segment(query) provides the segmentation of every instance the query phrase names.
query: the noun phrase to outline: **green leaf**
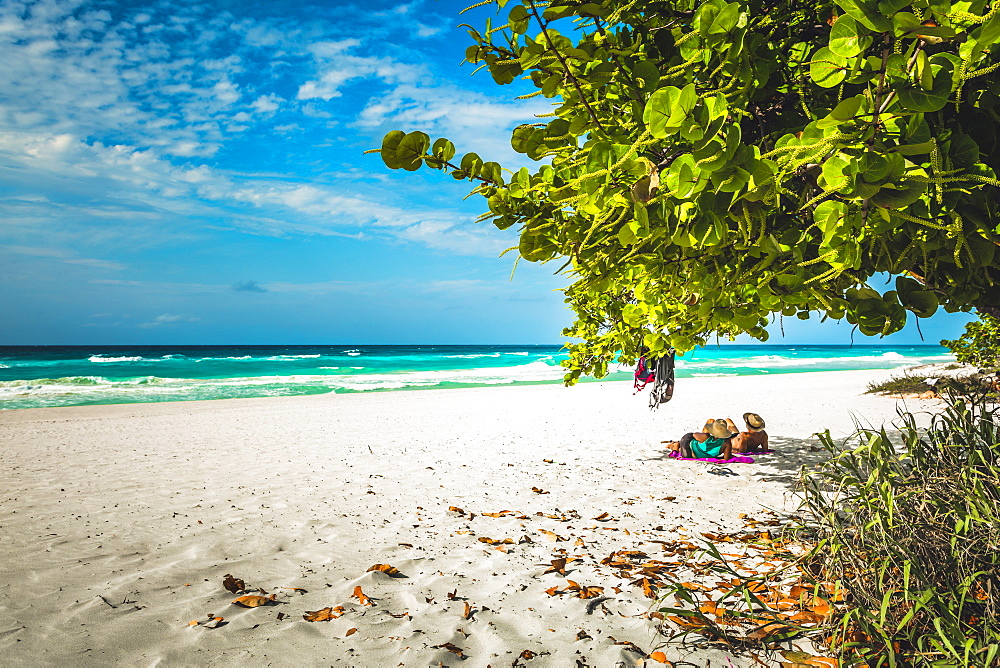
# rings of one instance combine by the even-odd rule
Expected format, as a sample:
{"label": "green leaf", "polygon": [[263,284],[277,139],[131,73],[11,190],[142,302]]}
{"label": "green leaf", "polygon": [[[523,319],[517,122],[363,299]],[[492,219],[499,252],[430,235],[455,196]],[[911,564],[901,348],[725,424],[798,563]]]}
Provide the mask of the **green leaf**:
{"label": "green leaf", "polygon": [[846,121],[854,119],[865,100],[864,96],[859,95],[842,100],[830,113],[829,116],[839,121]]}
{"label": "green leaf", "polygon": [[511,27],[512,32],[516,34],[524,34],[527,30],[529,22],[529,15],[526,8],[521,4],[513,6],[508,16],[508,21]]}
{"label": "green leaf", "polygon": [[837,4],[848,14],[857,21],[872,31],[881,33],[892,30],[892,22],[887,18],[881,15],[878,10],[876,3],[869,0],[837,0]]}
{"label": "green leaf", "polygon": [[477,154],[471,152],[465,155],[464,155],[460,164],[460,170],[471,176],[477,176],[482,168],[483,163]]}
{"label": "green leaf", "polygon": [[400,168],[409,171],[415,171],[421,166],[423,157],[427,154],[430,144],[429,136],[425,132],[416,131],[407,134],[400,140],[396,148],[395,155]]}
{"label": "green leaf", "polygon": [[933,315],[938,308],[938,300],[935,294],[920,283],[910,277],[900,276],[896,278],[895,284],[897,295],[902,305],[907,309],[912,311],[919,317],[925,318]]}
{"label": "green leaf", "polygon": [[871,197],[871,202],[876,206],[895,209],[904,209],[917,201],[926,190],[926,183],[914,181],[905,181],[898,185],[890,183],[884,184],[876,194]]}
{"label": "green leaf", "polygon": [[830,157],[823,163],[820,178],[820,185],[826,190],[839,191],[848,187],[850,179],[850,174],[846,173],[851,162],[848,155],[839,154]]}
{"label": "green leaf", "polygon": [[725,5],[723,9],[716,15],[708,31],[708,35],[716,35],[728,33],[736,27],[740,14],[740,5],[736,1]]}
{"label": "green leaf", "polygon": [[643,119],[653,137],[658,138],[665,138],[669,133],[668,124],[681,91],[673,86],[668,86],[655,91],[647,102],[644,111]]}
{"label": "green leaf", "polygon": [[396,156],[396,148],[405,135],[402,131],[395,130],[386,134],[383,139],[380,155],[386,166],[392,169],[398,169],[400,164]]}
{"label": "green leaf", "polygon": [[851,58],[858,55],[868,47],[872,41],[871,37],[861,32],[863,29],[851,16],[845,15],[839,17],[832,27],[829,42],[829,48],[833,53],[846,58]]}
{"label": "green leaf", "polygon": [[830,238],[846,215],[848,209],[847,204],[838,200],[826,200],[817,206],[813,213],[814,220],[817,226],[823,233],[826,239]]}
{"label": "green leaf", "polygon": [[931,90],[925,90],[920,86],[907,83],[897,88],[900,104],[909,111],[922,112],[932,112],[937,111],[944,107],[947,102],[952,90],[954,66],[950,59],[936,57],[931,60],[930,68],[933,73],[933,84]]}
{"label": "green leaf", "polygon": [[671,133],[680,128],[697,103],[697,96],[694,84],[689,84],[679,91],[675,104],[671,112],[667,125],[666,130]]}
{"label": "green leaf", "polygon": [[980,161],[980,147],[971,137],[965,134],[957,134],[952,137],[948,153],[954,167],[966,169],[971,167]]}
{"label": "green leaf", "polygon": [[817,85],[826,88],[837,86],[845,79],[847,74],[846,59],[836,54],[829,47],[823,47],[813,54],[810,63],[810,76]]}
{"label": "green leaf", "polygon": [[987,50],[1000,39],[1000,13],[995,13],[992,17],[981,26],[978,30],[973,32],[974,38],[974,44],[969,57],[969,62],[975,65],[981,53]]}
{"label": "green leaf", "polygon": [[641,87],[644,92],[655,90],[659,83],[660,72],[655,63],[647,60],[643,60],[635,64],[632,68],[632,75],[640,81]]}

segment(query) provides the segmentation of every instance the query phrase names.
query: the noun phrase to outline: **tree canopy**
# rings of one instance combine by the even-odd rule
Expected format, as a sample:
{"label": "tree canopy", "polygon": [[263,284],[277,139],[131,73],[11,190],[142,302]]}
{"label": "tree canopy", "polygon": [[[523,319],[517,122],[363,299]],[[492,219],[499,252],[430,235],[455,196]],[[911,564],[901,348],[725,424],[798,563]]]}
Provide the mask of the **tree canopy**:
{"label": "tree canopy", "polygon": [[[473,183],[490,208],[480,219],[519,231],[518,255],[531,262],[559,261],[572,282],[564,291],[576,320],[563,334],[579,340],[570,344],[568,383],[585,373],[603,376],[612,360],[632,361],[640,351],[690,350],[715,336],[768,338],[765,326],[780,316],[845,318],[865,335],[885,335],[903,328],[909,314],[926,319],[938,309],[995,311],[1000,305],[1000,268],[993,264],[1000,240],[998,115],[1000,100],[1000,3],[981,0],[632,0],[488,0],[475,6],[496,5],[498,18],[481,27],[468,26],[467,61],[485,68],[499,86],[524,78],[553,103],[553,112],[513,130],[511,146],[539,165],[510,171],[471,152],[458,156],[451,141],[417,132],[388,132],[379,151],[387,167],[413,171],[425,166]],[[896,277],[883,293],[868,281],[881,272]]]}

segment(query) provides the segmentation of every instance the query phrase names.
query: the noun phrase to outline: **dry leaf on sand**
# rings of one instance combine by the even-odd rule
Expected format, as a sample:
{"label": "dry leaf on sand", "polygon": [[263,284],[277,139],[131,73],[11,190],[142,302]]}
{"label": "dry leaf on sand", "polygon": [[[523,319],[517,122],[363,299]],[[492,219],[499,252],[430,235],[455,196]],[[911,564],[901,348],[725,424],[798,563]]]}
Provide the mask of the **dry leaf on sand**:
{"label": "dry leaf on sand", "polygon": [[351,628],[346,632],[345,637],[348,637],[352,635],[358,631],[358,629],[356,628]]}
{"label": "dry leaf on sand", "polygon": [[224,588],[232,593],[237,594],[245,590],[246,589],[245,582],[241,579],[236,578],[230,574],[226,574],[224,577],[223,584]]}
{"label": "dry leaf on sand", "polygon": [[224,624],[224,618],[210,615],[205,621],[193,620],[189,622],[189,626],[195,626],[203,628],[214,629]]}
{"label": "dry leaf on sand", "polygon": [[838,668],[839,664],[838,659],[829,657],[817,656],[801,651],[784,650],[779,652],[788,662],[782,662],[782,666],[801,666],[821,668]]}
{"label": "dry leaf on sand", "polygon": [[457,646],[450,642],[439,645],[432,647],[438,649],[444,649],[455,654],[460,658],[464,658],[464,649]]}
{"label": "dry leaf on sand", "polygon": [[603,593],[603,587],[595,586],[582,586],[571,580],[567,580],[568,588],[571,591],[575,592],[576,596],[582,599],[596,598]]}
{"label": "dry leaf on sand", "polygon": [[537,487],[532,487],[531,489],[534,493],[541,494],[548,494],[551,492],[545,491]]}
{"label": "dry leaf on sand", "polygon": [[310,622],[328,621],[339,618],[344,612],[343,606],[337,606],[335,607],[328,607],[315,611],[308,611],[303,615],[303,619]]}
{"label": "dry leaf on sand", "polygon": [[673,663],[667,660],[666,656],[663,652],[659,651],[655,651],[650,654],[649,658],[657,662],[662,664],[666,664],[669,666],[673,666]]}
{"label": "dry leaf on sand", "polygon": [[551,561],[552,566],[546,570],[543,574],[553,573],[557,573],[561,575],[565,575],[566,558],[559,558]]}
{"label": "dry leaf on sand", "polygon": [[550,542],[555,542],[565,541],[569,540],[559,535],[554,532],[543,529],[538,529],[539,533],[540,533],[546,536]]}
{"label": "dry leaf on sand", "polygon": [[252,608],[264,606],[276,600],[276,595],[274,594],[266,597],[258,595],[247,595],[239,597],[233,600],[232,603],[241,606],[241,607]]}
{"label": "dry leaf on sand", "polygon": [[403,577],[403,574],[396,568],[388,564],[376,564],[367,569],[367,572],[373,572],[375,571],[382,572],[392,577]]}
{"label": "dry leaf on sand", "polygon": [[358,585],[353,589],[352,597],[356,598],[361,605],[368,606],[374,606],[374,604],[368,596],[364,594],[360,585]]}

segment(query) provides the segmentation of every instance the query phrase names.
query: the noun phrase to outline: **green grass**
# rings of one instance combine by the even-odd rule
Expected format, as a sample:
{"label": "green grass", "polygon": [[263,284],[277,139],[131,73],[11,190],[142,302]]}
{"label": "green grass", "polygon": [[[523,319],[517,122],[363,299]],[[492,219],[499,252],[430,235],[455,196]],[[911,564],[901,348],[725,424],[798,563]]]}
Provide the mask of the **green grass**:
{"label": "green grass", "polygon": [[848,444],[836,445],[827,433],[820,438],[833,456],[819,471],[805,473],[806,489],[802,532],[816,545],[805,565],[819,580],[840,583],[847,593],[846,603],[833,620],[833,648],[840,652],[842,665],[893,666],[995,666],[1000,658],[1000,427],[994,401],[982,389],[963,398],[946,392],[946,407],[926,429],[918,428],[913,414],[901,412],[897,435],[884,429],[860,429]]}

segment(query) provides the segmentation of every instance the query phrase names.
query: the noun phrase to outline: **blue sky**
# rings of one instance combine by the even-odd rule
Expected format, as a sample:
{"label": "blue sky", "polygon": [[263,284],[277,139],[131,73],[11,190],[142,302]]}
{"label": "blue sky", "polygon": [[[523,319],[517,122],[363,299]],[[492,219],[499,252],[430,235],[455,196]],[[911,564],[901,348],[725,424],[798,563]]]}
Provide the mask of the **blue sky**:
{"label": "blue sky", "polygon": [[[487,9],[457,18],[465,1],[363,2],[111,2],[5,0],[0,9],[0,208],[0,344],[187,343],[556,343],[570,318],[556,289],[565,282],[547,267],[521,263],[511,282],[512,255],[497,256],[516,241],[515,233],[471,222],[485,207],[477,200],[461,201],[468,186],[430,173],[402,174],[385,169],[378,157],[361,155],[391,129],[420,129],[508,165],[522,164],[509,147],[509,129],[549,109],[545,100],[513,101],[518,92],[460,65],[468,40],[459,22],[481,23]],[[847,343],[850,326],[786,320],[784,339],[774,327],[771,343]],[[968,315],[936,317],[921,326],[928,343],[958,335]],[[890,342],[919,343],[913,325]]]}

